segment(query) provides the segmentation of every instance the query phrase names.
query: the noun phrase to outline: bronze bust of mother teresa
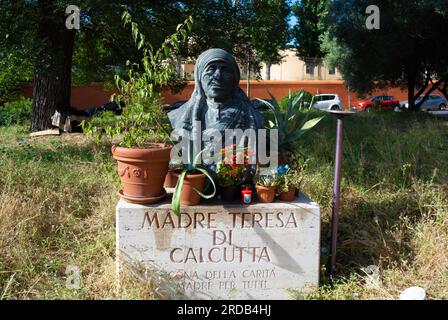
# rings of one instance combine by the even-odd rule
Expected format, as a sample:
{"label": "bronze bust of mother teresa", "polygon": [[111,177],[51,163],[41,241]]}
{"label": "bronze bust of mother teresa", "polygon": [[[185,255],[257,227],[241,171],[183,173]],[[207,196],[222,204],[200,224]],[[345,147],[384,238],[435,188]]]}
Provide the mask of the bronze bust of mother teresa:
{"label": "bronze bust of mother teresa", "polygon": [[195,67],[195,87],[191,98],[179,108],[168,113],[168,116],[174,129],[181,129],[191,132],[199,131],[199,123],[201,133],[210,129],[217,130],[221,132],[227,129],[253,129],[256,131],[264,126],[262,115],[253,108],[248,98],[239,87],[240,73],[238,66],[233,56],[221,49],[209,49],[201,54],[198,58]]}

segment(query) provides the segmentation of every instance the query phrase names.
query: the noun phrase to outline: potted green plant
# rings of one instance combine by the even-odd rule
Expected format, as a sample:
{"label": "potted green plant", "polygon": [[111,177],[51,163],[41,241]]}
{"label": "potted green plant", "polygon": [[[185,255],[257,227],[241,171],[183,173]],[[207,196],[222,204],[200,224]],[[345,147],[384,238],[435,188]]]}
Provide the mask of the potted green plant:
{"label": "potted green plant", "polygon": [[239,187],[245,179],[246,173],[246,168],[249,158],[247,149],[241,148],[239,151],[234,143],[233,145],[221,149],[222,161],[217,164],[217,171],[216,169],[217,181],[221,192],[221,196],[224,201],[232,201],[237,198],[239,191]]}
{"label": "potted green plant", "polygon": [[278,141],[279,163],[282,165],[289,163],[294,156],[298,153],[299,145],[299,138],[305,133],[319,123],[323,116],[310,119],[308,119],[310,113],[305,113],[304,110],[312,105],[313,101],[309,104],[304,100],[304,93],[303,91],[294,96],[289,95],[287,101],[287,107],[285,112],[282,112],[281,108],[273,95],[269,92],[268,92],[272,99],[268,100],[258,99],[267,105],[272,112],[272,119],[268,119],[267,129],[271,130],[274,129],[278,130]]}
{"label": "potted green plant", "polygon": [[278,185],[277,192],[281,201],[290,202],[295,200],[296,194],[300,187],[302,180],[302,172],[301,168],[291,168],[287,165],[280,165],[278,168],[279,183]]}
{"label": "potted green plant", "polygon": [[[192,143],[190,140],[188,155],[188,163],[182,163],[175,165],[173,172],[177,179],[177,181],[172,198],[172,209],[175,214],[180,215],[180,208],[181,204],[190,206],[199,204],[201,197],[207,199],[214,197],[216,190],[216,186],[214,180],[208,172],[206,168],[201,165],[200,161],[201,155],[205,150],[205,149],[196,154],[194,154]],[[204,194],[205,184],[206,180],[210,182],[213,188],[212,193],[208,195]]]}
{"label": "potted green plant", "polygon": [[258,172],[254,177],[254,182],[258,198],[260,202],[267,203],[273,202],[275,198],[276,192],[277,187],[279,183],[279,179],[278,175],[274,173],[265,175],[263,175]]}
{"label": "potted green plant", "polygon": [[83,131],[96,137],[98,143],[105,137],[113,144],[112,153],[118,164],[117,170],[121,180],[122,188],[119,192],[120,196],[129,202],[145,204],[158,202],[167,194],[163,186],[169,163],[171,148],[169,137],[171,131],[169,121],[162,109],[162,102],[161,90],[169,84],[175,77],[175,68],[174,63],[169,63],[173,52],[179,47],[178,37],[183,37],[184,42],[187,37],[186,27],[191,30],[192,21],[191,17],[179,24],[175,33],[166,39],[158,50],[154,50],[152,46],[146,42],[144,35],[140,32],[136,23],[132,21],[130,14],[126,9],[122,16],[124,25],[130,25],[133,39],[143,56],[141,63],[131,63],[127,60],[128,71],[126,80],[116,74],[115,81],[118,92],[110,97],[118,106],[124,104],[121,115],[117,116],[107,112],[101,114],[82,124]]}

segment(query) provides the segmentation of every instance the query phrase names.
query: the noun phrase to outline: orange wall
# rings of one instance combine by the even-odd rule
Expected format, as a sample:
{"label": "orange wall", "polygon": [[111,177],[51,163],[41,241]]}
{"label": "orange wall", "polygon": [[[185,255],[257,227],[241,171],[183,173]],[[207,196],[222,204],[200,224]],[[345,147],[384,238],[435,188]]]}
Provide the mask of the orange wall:
{"label": "orange wall", "polygon": [[[269,80],[271,81],[262,80],[260,81],[250,80],[250,90],[249,94],[251,99],[258,98],[270,98],[268,91],[278,100],[287,95],[288,95],[289,91],[305,90],[311,93],[331,93],[338,94],[343,102],[344,106],[348,104],[347,92],[346,90],[343,81],[337,80],[333,80],[325,81],[321,80],[289,81],[277,81]],[[180,94],[172,94],[168,92],[164,94],[165,100],[170,103],[180,100],[187,100],[190,96],[194,87],[194,83],[192,80]],[[247,85],[246,80],[240,80],[240,88],[245,92]],[[352,101],[355,96],[353,93]]]}
{"label": "orange wall", "polygon": [[[268,89],[274,96],[278,100],[287,95],[289,91],[296,91],[302,89],[314,94],[331,93],[338,94],[343,103],[345,109],[348,105],[348,92],[342,80],[318,80],[296,81],[270,81],[264,80],[260,81],[250,80],[250,98],[269,98]],[[94,84],[83,86],[72,86],[71,105],[80,110],[99,106],[109,101],[112,91],[105,91],[101,83],[94,83]],[[172,103],[181,100],[188,100],[194,88],[194,82],[190,81],[181,93],[177,94],[173,94],[170,92],[164,92],[163,95],[166,103]],[[397,100],[407,100],[407,91],[402,91],[398,88],[392,88],[385,90],[376,90],[373,94],[382,94],[395,96]],[[32,83],[27,83],[22,85],[23,93],[26,97],[32,98]],[[350,91],[350,99],[351,105],[357,99],[357,95]],[[246,93],[246,80],[240,80],[240,86]]]}
{"label": "orange wall", "polygon": [[[94,84],[83,86],[72,86],[71,99],[71,105],[77,109],[82,110],[93,107],[97,107],[102,105],[108,102],[112,93],[112,92],[103,90],[103,85],[99,83],[94,83]],[[22,85],[22,92],[25,97],[32,98],[33,94],[33,90],[32,83],[26,83]]]}

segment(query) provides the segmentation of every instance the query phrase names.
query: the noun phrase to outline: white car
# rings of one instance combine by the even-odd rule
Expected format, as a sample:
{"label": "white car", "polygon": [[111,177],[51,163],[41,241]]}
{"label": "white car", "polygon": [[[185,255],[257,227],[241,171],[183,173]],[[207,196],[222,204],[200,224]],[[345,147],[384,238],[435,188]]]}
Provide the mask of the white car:
{"label": "white car", "polygon": [[[419,109],[422,110],[446,110],[447,102],[444,97],[434,94],[432,94],[427,97],[427,99],[420,105]],[[400,104],[403,109],[407,109],[409,108],[407,99],[406,101],[401,101]],[[423,96],[419,96],[415,101],[414,104],[420,103],[423,98]]]}
{"label": "white car", "polygon": [[314,96],[314,100],[313,107],[320,110],[342,110],[342,102],[337,94],[319,94],[321,95],[316,95]]}

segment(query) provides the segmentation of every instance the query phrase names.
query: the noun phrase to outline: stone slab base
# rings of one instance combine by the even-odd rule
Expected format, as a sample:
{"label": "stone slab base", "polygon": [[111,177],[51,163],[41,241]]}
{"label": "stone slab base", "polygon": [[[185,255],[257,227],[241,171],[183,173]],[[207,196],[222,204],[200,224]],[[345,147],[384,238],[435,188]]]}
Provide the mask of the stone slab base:
{"label": "stone slab base", "polygon": [[125,265],[157,285],[166,293],[165,298],[206,299],[289,299],[294,290],[309,291],[318,286],[320,242],[320,207],[301,193],[297,201],[288,203],[278,201],[268,204],[257,203],[250,205],[243,205],[239,203],[205,202],[198,206],[182,206],[180,218],[170,210],[170,196],[165,202],[155,205],[136,205],[120,200],[116,208],[117,266],[118,275],[123,272]]}

